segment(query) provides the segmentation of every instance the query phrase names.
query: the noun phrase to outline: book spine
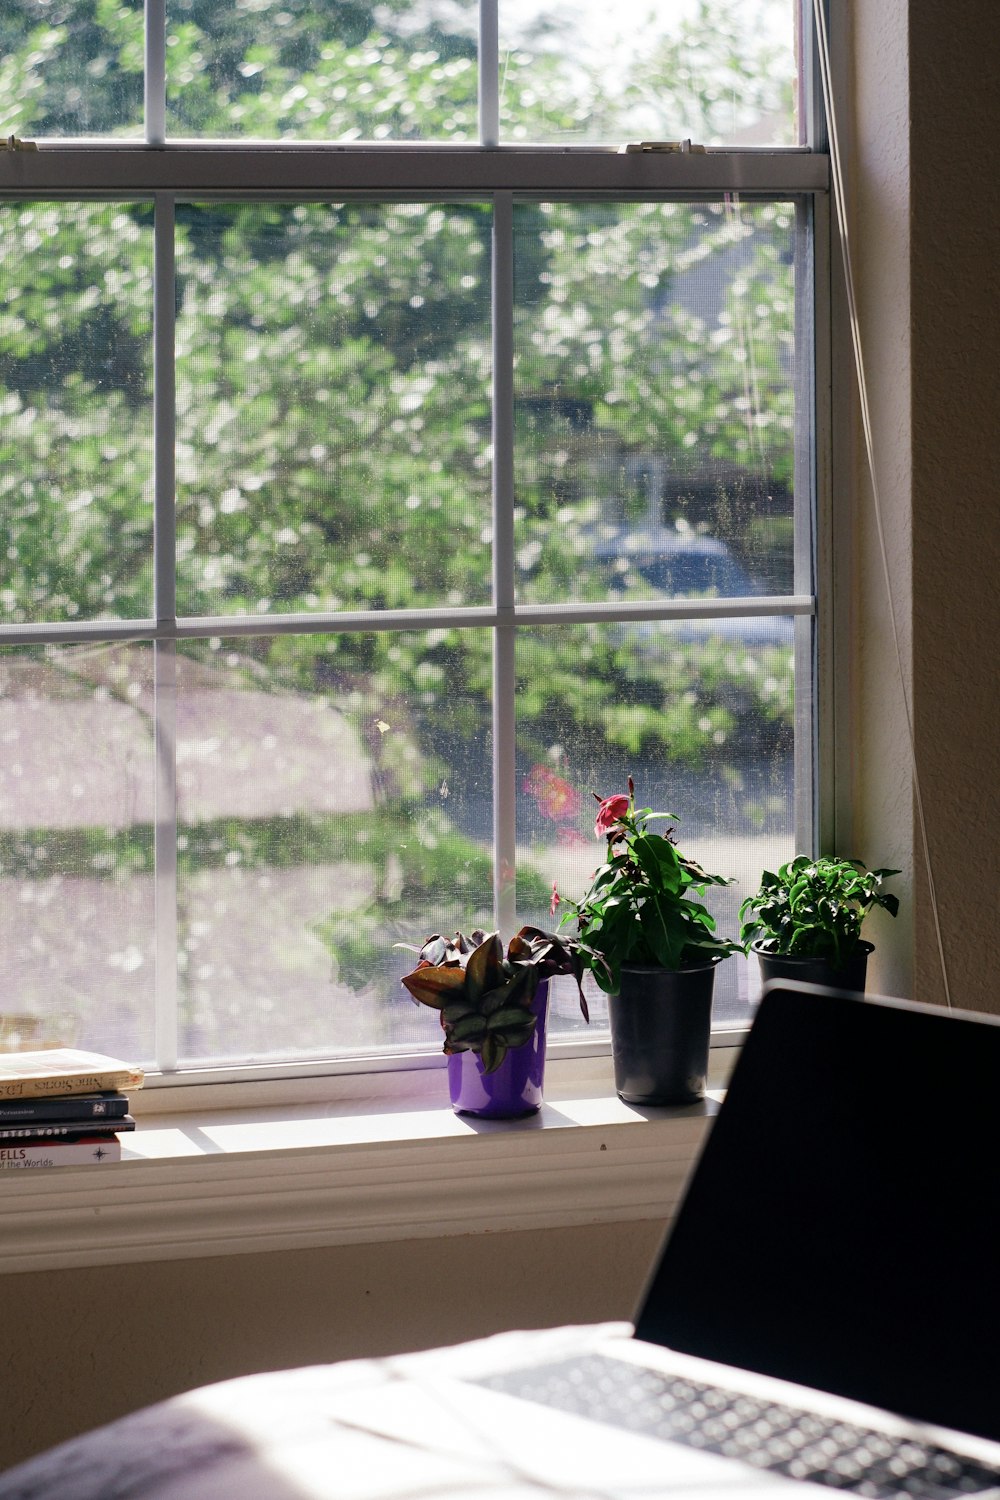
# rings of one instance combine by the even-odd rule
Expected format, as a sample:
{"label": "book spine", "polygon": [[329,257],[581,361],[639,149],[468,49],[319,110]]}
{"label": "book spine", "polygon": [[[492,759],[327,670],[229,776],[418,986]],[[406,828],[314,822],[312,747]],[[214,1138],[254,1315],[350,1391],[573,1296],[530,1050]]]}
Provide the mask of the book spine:
{"label": "book spine", "polygon": [[0,1125],[0,1143],[48,1140],[98,1138],[111,1137],[120,1132],[129,1132],[135,1130],[135,1120],[130,1115],[104,1121],[88,1119],[74,1120],[69,1119],[56,1122],[38,1122],[15,1125]]}
{"label": "book spine", "polygon": [[128,1114],[129,1100],[125,1094],[108,1094],[76,1095],[52,1099],[0,1100],[0,1126],[13,1126],[38,1122],[55,1122],[69,1119],[102,1121],[120,1118]]}
{"label": "book spine", "polygon": [[114,1136],[100,1139],[18,1145],[0,1146],[0,1171],[40,1169],[65,1165],[75,1165],[87,1163],[101,1164],[121,1160],[121,1144]]}
{"label": "book spine", "polygon": [[60,1097],[101,1092],[110,1092],[140,1087],[144,1074],[128,1069],[109,1072],[40,1076],[3,1080],[0,1084],[0,1100]]}

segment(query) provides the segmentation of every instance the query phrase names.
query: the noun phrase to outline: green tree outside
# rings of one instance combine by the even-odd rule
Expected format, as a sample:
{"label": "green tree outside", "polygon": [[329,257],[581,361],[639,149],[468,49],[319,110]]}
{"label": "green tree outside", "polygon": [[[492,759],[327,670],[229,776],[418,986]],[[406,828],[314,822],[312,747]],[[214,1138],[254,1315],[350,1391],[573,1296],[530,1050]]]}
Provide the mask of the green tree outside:
{"label": "green tree outside", "polygon": [[[179,203],[177,214],[177,613],[232,617],[488,603],[490,586],[490,207],[485,202]],[[519,599],[539,603],[656,596],[637,569],[608,572],[601,537],[654,520],[669,533],[720,540],[763,592],[791,589],[794,204],[520,202],[515,219],[516,564]],[[152,613],[152,209],[150,203],[8,203],[0,206],[0,410],[0,510],[6,543],[0,590],[6,620],[28,622],[145,618]],[[453,921],[465,896],[480,915],[490,900],[489,830],[472,817],[490,741],[490,633],[460,630],[258,635],[244,642],[187,642],[182,655],[218,683],[236,673],[241,691],[320,700],[351,723],[372,766],[372,808],[305,820],[293,813],[216,827],[182,820],[182,877],[237,851],[241,867],[345,859],[362,821],[371,896],[364,910],[318,924],[339,973],[356,985],[381,944]],[[404,7],[337,6],[336,16],[297,0],[259,14],[196,0],[170,8],[168,66],[170,128],[196,136],[474,140],[475,39]],[[524,655],[518,702],[518,753],[526,773],[563,745],[580,766],[636,757],[740,781],[747,755],[788,755],[793,712],[791,646],[776,642],[738,646],[723,633],[647,647],[613,626],[548,636],[543,673]],[[137,133],[141,108],[142,6],[107,0],[5,0],[0,7],[0,97],[12,101],[2,127],[20,134]],[[701,50],[717,42],[697,87],[682,61],[695,33],[651,54],[629,90],[676,89],[678,110],[711,133],[727,89],[759,90],[768,70],[736,46],[737,5],[702,6]],[[581,87],[545,49],[508,60],[503,104],[509,130],[574,130]],[[119,836],[83,830],[66,867],[114,872],[121,857]],[[548,879],[528,867],[520,880],[521,902],[535,914],[547,899]],[[93,659],[52,652],[61,669],[96,692]],[[617,107],[590,78],[588,100],[595,113]],[[435,852],[409,835],[433,823]],[[95,867],[94,839],[114,856]],[[650,454],[661,463],[651,499]]]}

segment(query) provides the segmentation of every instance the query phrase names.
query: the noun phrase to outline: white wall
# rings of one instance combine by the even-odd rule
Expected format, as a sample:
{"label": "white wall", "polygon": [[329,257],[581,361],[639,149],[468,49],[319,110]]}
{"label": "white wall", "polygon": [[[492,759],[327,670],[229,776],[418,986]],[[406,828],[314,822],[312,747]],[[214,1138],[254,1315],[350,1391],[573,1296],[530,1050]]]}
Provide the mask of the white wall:
{"label": "white wall", "polygon": [[[1000,1011],[1000,926],[994,916],[1000,895],[1000,693],[998,687],[1000,536],[996,435],[1000,430],[1000,275],[997,268],[1000,212],[995,190],[1000,164],[995,117],[995,70],[1000,51],[1000,14],[992,0],[966,0],[949,8],[929,0],[856,0],[848,7],[850,52],[855,78],[851,116],[851,225],[886,538],[897,604],[897,620],[911,682],[916,755],[953,1004]],[[867,486],[858,456],[853,574],[854,644],[852,692],[855,727],[849,756],[853,820],[848,836],[871,862],[903,865],[904,918],[875,924],[874,986],[941,1004],[944,993],[918,819],[911,812],[908,744]]]}
{"label": "white wall", "polygon": [[[914,640],[914,687],[919,761],[953,1003],[1000,1011],[1000,872],[1000,675],[997,664],[1000,645],[1000,469],[996,447],[1000,429],[1000,207],[996,190],[1000,169],[996,114],[996,70],[1000,54],[1000,12],[991,0],[966,0],[945,9],[931,0],[910,0],[910,91],[922,101],[911,122],[911,282]],[[920,891],[917,908],[916,968],[920,998],[941,999],[926,892]]]}
{"label": "white wall", "polygon": [[400,1352],[455,1342],[515,1327],[539,1327],[631,1317],[664,1228],[661,1223],[632,1223],[333,1248],[14,1275],[4,1278],[3,1346],[7,1361],[4,1422],[0,1428],[0,1468],[144,1405],[207,1382],[261,1370]]}

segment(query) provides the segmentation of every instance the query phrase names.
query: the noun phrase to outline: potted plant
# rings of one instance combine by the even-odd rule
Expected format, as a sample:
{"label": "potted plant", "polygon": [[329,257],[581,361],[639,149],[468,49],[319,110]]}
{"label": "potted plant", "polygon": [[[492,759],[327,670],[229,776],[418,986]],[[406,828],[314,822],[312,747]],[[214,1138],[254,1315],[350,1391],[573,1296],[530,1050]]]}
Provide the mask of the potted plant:
{"label": "potted plant", "polygon": [[706,1082],[715,969],[726,956],[739,950],[738,945],[717,935],[715,920],[700,900],[708,886],[728,886],[728,878],[710,874],[680,852],[670,827],[659,833],[649,826],[654,820],[676,820],[676,815],[635,808],[634,782],[629,776],[628,792],[599,800],[594,834],[607,842],[607,859],[594,874],[587,895],[579,902],[570,901],[563,922],[576,919],[584,961],[607,993],[616,1089],[623,1101],[644,1104],[688,1103],[703,1098]]}
{"label": "potted plant", "polygon": [[740,906],[741,938],[745,950],[758,956],[762,979],[795,979],[864,993],[867,959],[874,946],[861,938],[862,921],[875,906],[897,915],[899,899],[881,889],[884,880],[901,872],[893,869],[868,870],[861,860],[835,857],[812,858],[802,854],[779,868],[777,874],[764,870],[759,890]]}
{"label": "potted plant", "polygon": [[448,1058],[449,1093],[455,1111],[484,1117],[509,1118],[537,1111],[542,1101],[549,977],[571,973],[577,982],[582,1015],[589,1022],[589,1013],[581,984],[585,958],[579,942],[526,925],[510,940],[505,956],[499,933],[476,930],[468,937],[458,931],[453,939],[434,934],[417,950],[418,964],[401,980],[414,1001],[437,1009],[445,1036],[443,1049]]}

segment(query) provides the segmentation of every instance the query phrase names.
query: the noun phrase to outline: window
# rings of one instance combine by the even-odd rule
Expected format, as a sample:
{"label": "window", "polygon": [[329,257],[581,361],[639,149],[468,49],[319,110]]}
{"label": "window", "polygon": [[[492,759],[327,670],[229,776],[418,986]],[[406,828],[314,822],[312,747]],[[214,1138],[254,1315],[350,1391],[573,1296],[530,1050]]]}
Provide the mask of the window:
{"label": "window", "polygon": [[[2,134],[18,137],[0,157],[0,393],[4,414],[0,483],[5,565],[0,580],[0,908],[9,1035],[125,1053],[165,1072],[348,1066],[439,1051],[435,1017],[411,1005],[397,981],[412,957],[396,947],[444,927],[551,922],[552,890],[579,894],[595,861],[590,792],[612,793],[632,774],[642,803],[676,812],[687,849],[738,882],[715,903],[724,931],[762,871],[814,838],[815,219],[827,169],[808,146],[804,22],[791,0],[693,0],[647,18],[513,0],[412,0],[396,6],[183,0],[0,0]],[[740,1025],[754,996],[746,963],[729,959],[717,981],[716,1024]],[[571,994],[556,994],[555,1037],[576,1044],[582,1024]],[[625,142],[690,138],[708,150],[622,151]]]}

